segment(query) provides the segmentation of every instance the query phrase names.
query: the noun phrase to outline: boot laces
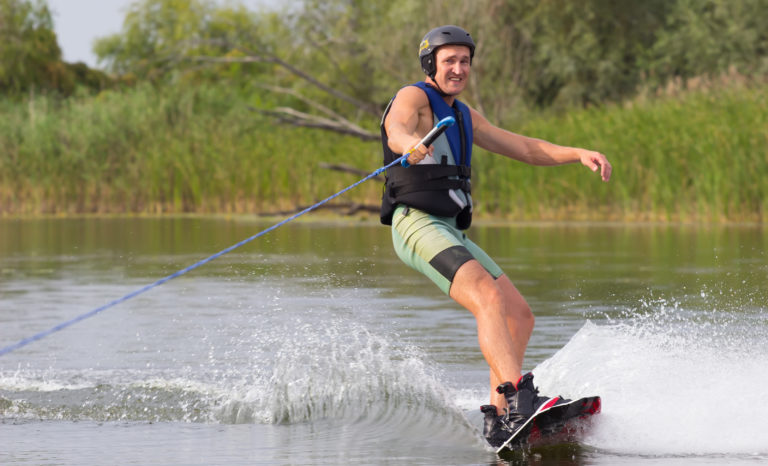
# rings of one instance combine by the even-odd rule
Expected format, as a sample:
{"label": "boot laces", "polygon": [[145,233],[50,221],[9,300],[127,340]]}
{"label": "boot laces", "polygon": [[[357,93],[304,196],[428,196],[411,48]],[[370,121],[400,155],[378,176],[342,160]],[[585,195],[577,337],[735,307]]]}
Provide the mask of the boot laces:
{"label": "boot laces", "polygon": [[[504,414],[500,416],[500,420],[501,428],[511,433],[516,432],[517,428],[514,421],[511,418],[513,413],[509,410],[509,407],[504,408]],[[537,386],[533,386],[532,390],[533,394],[533,399],[534,401],[538,398],[539,390]]]}
{"label": "boot laces", "polygon": [[504,408],[504,414],[500,417],[500,421],[499,419],[501,429],[511,433],[514,432],[514,423],[510,421],[510,412],[508,408]]}

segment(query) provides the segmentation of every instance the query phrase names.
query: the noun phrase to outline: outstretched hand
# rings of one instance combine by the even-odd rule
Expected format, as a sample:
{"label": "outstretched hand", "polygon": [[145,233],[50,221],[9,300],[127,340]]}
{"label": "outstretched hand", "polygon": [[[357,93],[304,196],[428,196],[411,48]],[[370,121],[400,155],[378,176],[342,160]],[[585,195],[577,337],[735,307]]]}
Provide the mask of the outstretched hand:
{"label": "outstretched hand", "polygon": [[609,181],[610,177],[611,177],[612,167],[610,163],[604,155],[598,152],[586,150],[583,150],[580,156],[580,162],[594,172],[600,171],[601,178],[605,182]]}

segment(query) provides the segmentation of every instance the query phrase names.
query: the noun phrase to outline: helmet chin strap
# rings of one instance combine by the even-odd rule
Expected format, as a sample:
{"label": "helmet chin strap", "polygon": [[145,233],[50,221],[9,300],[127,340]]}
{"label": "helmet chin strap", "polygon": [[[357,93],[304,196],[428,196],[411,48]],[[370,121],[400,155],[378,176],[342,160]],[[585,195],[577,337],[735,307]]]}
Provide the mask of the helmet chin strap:
{"label": "helmet chin strap", "polygon": [[441,97],[452,97],[452,95],[444,92],[436,81],[433,76],[429,76],[431,82],[427,82],[427,85],[433,88],[439,93]]}

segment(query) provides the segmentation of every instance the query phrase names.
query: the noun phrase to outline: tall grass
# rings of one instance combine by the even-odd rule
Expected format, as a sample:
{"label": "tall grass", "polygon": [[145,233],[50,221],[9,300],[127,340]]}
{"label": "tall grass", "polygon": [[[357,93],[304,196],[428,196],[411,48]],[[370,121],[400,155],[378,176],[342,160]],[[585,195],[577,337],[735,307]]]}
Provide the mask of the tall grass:
{"label": "tall grass", "polygon": [[[340,155],[360,153],[360,145],[350,139],[276,125],[249,110],[238,95],[223,88],[202,88],[191,90],[157,89],[144,86],[128,91],[103,93],[96,97],[78,97],[61,101],[52,98],[38,97],[21,105],[0,103],[0,212],[7,214],[217,212],[261,212],[287,209],[343,187],[347,180],[337,175],[318,173],[317,162]],[[373,198],[373,189],[362,190]]]}
{"label": "tall grass", "polygon": [[485,211],[525,218],[553,218],[616,219],[678,221],[763,221],[768,204],[768,86],[695,91],[672,97],[639,100],[623,106],[609,106],[569,112],[563,115],[536,118],[512,130],[561,144],[591,148],[607,155],[614,168],[611,183],[603,183],[583,166],[549,167],[531,167],[485,155],[475,158],[481,176],[478,196]]}
{"label": "tall grass", "polygon": [[[0,101],[0,214],[147,213],[191,212],[260,213],[281,211],[313,203],[356,181],[360,177],[318,168],[320,162],[343,163],[371,171],[381,166],[380,145],[319,131],[281,126],[248,109],[239,94],[224,87],[176,88],[156,89],[148,85],[132,89],[59,100],[39,95],[24,102]],[[615,167],[611,183],[601,183],[598,176],[581,166],[532,167],[479,151],[474,156],[474,193],[478,214],[521,219],[612,219],[648,220],[763,221],[768,198],[768,86],[692,92],[662,99],[639,100],[629,105],[570,111],[562,115],[540,115],[511,130],[562,144],[593,148],[606,154]],[[346,200],[376,205],[380,199],[381,184],[370,182],[347,194]],[[258,95],[247,103],[258,106]]]}

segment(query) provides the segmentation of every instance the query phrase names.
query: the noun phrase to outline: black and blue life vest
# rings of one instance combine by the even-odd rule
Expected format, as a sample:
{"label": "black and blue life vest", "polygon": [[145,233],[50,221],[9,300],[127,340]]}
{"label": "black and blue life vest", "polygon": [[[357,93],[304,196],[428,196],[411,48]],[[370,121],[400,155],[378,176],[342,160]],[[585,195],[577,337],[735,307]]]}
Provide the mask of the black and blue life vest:
{"label": "black and blue life vest", "polygon": [[[448,105],[437,90],[424,82],[413,84],[423,90],[428,97],[435,122],[449,116],[456,118],[456,124],[448,128],[433,144],[435,148],[434,163],[421,163],[407,167],[396,165],[387,170],[380,217],[383,224],[391,225],[394,211],[398,204],[413,207],[433,215],[444,217],[456,217],[459,230],[470,227],[472,214],[471,185],[471,156],[473,140],[472,120],[469,107],[455,98],[453,106]],[[381,120],[381,136],[383,147],[383,159],[385,166],[402,156],[390,150],[384,123],[392,102],[391,100]]]}

